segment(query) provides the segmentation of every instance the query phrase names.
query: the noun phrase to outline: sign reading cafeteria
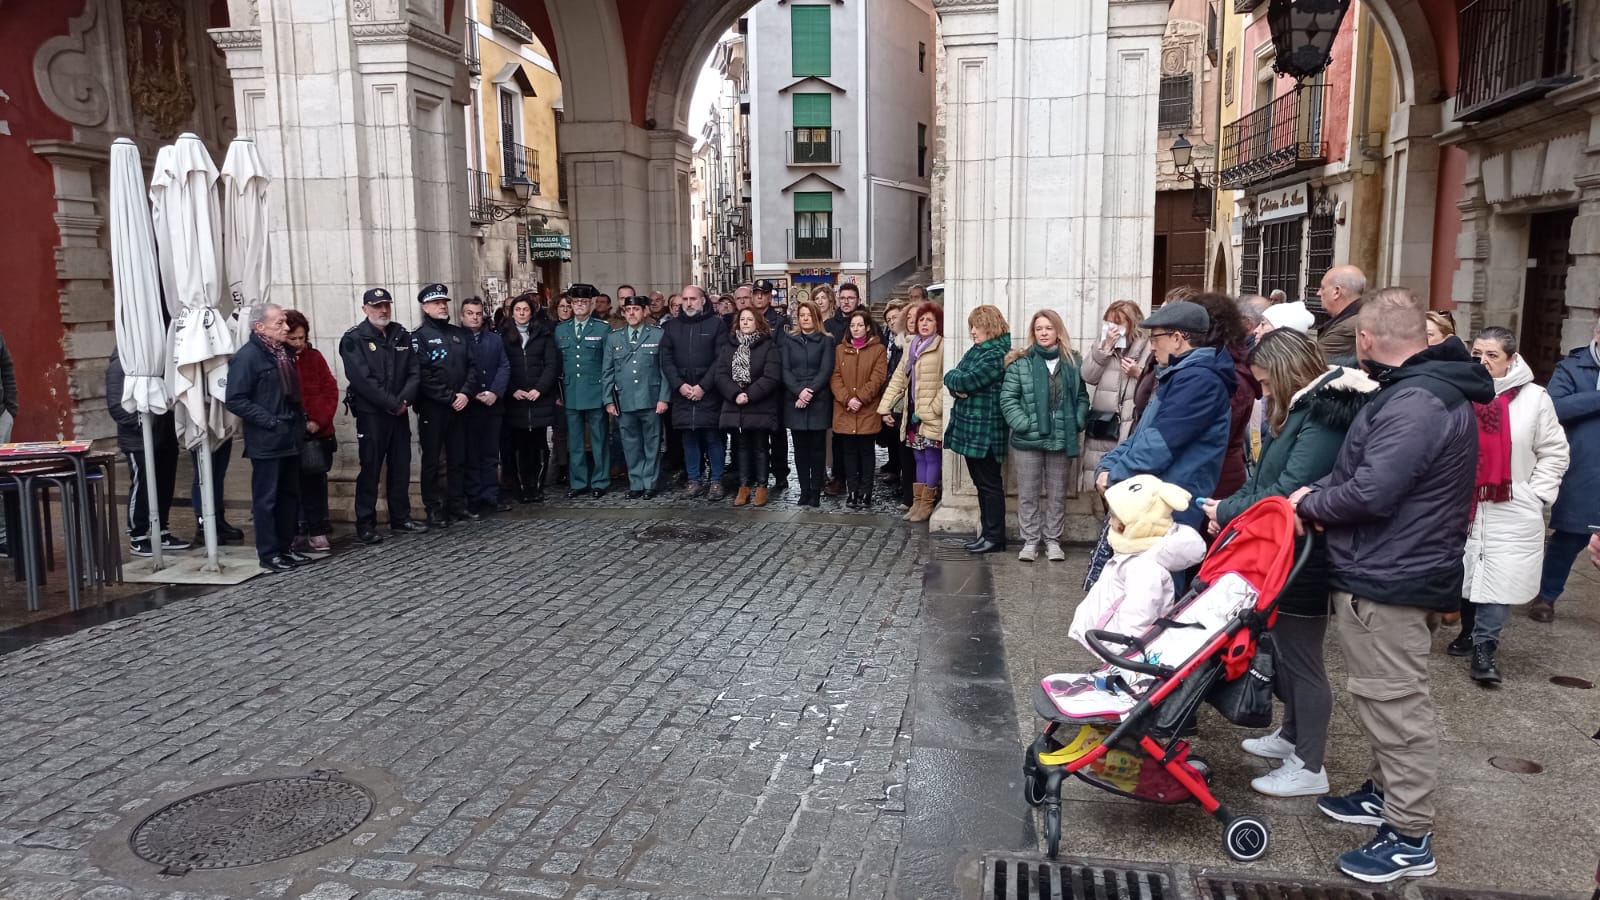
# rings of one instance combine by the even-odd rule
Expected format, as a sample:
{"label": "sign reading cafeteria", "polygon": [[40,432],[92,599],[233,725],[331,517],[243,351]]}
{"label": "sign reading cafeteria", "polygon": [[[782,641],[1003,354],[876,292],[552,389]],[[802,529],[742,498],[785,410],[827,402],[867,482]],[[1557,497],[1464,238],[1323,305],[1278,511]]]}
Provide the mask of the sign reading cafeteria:
{"label": "sign reading cafeteria", "polygon": [[1260,195],[1257,201],[1258,221],[1265,222],[1280,219],[1300,217],[1307,215],[1309,211],[1309,194],[1308,183],[1302,183]]}

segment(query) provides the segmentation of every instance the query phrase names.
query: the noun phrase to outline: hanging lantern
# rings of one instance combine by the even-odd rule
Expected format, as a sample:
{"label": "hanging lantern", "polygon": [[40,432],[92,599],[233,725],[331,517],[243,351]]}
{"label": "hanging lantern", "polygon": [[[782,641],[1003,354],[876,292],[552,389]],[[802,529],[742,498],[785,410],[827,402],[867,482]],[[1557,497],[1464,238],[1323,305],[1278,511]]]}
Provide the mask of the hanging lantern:
{"label": "hanging lantern", "polygon": [[1351,0],[1271,0],[1267,15],[1275,51],[1274,71],[1304,81],[1322,72],[1331,61],[1331,48]]}

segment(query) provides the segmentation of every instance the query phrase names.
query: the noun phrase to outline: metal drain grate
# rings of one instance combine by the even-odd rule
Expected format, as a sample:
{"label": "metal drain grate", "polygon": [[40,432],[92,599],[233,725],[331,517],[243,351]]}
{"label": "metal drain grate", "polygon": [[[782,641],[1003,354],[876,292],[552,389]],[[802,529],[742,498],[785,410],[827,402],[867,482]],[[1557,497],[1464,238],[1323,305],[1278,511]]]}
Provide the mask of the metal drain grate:
{"label": "metal drain grate", "polygon": [[1221,873],[1206,873],[1196,877],[1198,896],[1204,900],[1399,900],[1398,896],[1387,891],[1290,879],[1269,879]]}
{"label": "metal drain grate", "polygon": [[1144,868],[1131,868],[1128,864],[1087,860],[1050,860],[992,855],[985,858],[983,874],[983,900],[1171,900],[1177,896],[1171,885],[1171,877],[1166,871]]}
{"label": "metal drain grate", "polygon": [[732,536],[732,532],[719,527],[675,524],[663,524],[646,527],[635,533],[639,541],[660,542],[705,543],[724,540]]}
{"label": "metal drain grate", "polygon": [[1440,888],[1439,887],[1421,887],[1420,892],[1423,900],[1550,900],[1549,895],[1534,895],[1512,894],[1465,888]]}
{"label": "metal drain grate", "polygon": [[320,772],[313,776],[269,779],[240,783],[197,793],[167,805],[140,822],[128,840],[135,855],[151,863],[164,866],[163,874],[180,875],[195,869],[223,869],[261,864],[303,853],[336,841],[363,823],[373,810],[373,797],[363,786]]}
{"label": "metal drain grate", "polygon": [[936,561],[949,562],[961,562],[976,563],[983,560],[983,556],[970,553],[962,546],[958,544],[940,544],[933,547],[931,553],[931,558]]}

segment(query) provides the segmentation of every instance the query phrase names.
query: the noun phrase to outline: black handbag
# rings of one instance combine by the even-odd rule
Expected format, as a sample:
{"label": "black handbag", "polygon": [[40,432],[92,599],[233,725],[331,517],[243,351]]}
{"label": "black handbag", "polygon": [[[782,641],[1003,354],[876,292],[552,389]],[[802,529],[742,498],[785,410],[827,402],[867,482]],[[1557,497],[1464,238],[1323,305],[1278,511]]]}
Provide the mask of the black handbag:
{"label": "black handbag", "polygon": [[312,474],[327,474],[331,469],[334,455],[337,448],[337,439],[332,436],[307,438],[300,446],[300,471]]}
{"label": "black handbag", "polygon": [[1088,413],[1085,422],[1085,435],[1091,439],[1115,442],[1120,441],[1121,421],[1119,412],[1092,410]]}
{"label": "black handbag", "polygon": [[1272,724],[1273,685],[1275,670],[1275,658],[1270,637],[1264,635],[1258,643],[1257,651],[1248,670],[1238,678],[1231,681],[1220,681],[1214,685],[1207,698],[1208,702],[1233,724],[1249,728],[1265,728]]}

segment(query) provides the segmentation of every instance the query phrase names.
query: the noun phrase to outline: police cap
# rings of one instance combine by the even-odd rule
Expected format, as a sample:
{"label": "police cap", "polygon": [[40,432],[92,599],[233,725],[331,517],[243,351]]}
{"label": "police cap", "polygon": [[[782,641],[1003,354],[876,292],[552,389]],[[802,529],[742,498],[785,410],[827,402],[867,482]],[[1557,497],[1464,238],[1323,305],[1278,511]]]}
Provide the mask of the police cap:
{"label": "police cap", "polygon": [[599,296],[599,292],[594,285],[586,283],[573,283],[568,288],[567,292],[569,299],[593,299]]}
{"label": "police cap", "polygon": [[449,289],[443,284],[435,283],[424,286],[418,294],[418,303],[427,303],[431,301],[451,299]]}
{"label": "police cap", "polygon": [[367,290],[363,296],[363,305],[385,305],[392,304],[392,295],[385,289],[380,287],[376,287]]}

